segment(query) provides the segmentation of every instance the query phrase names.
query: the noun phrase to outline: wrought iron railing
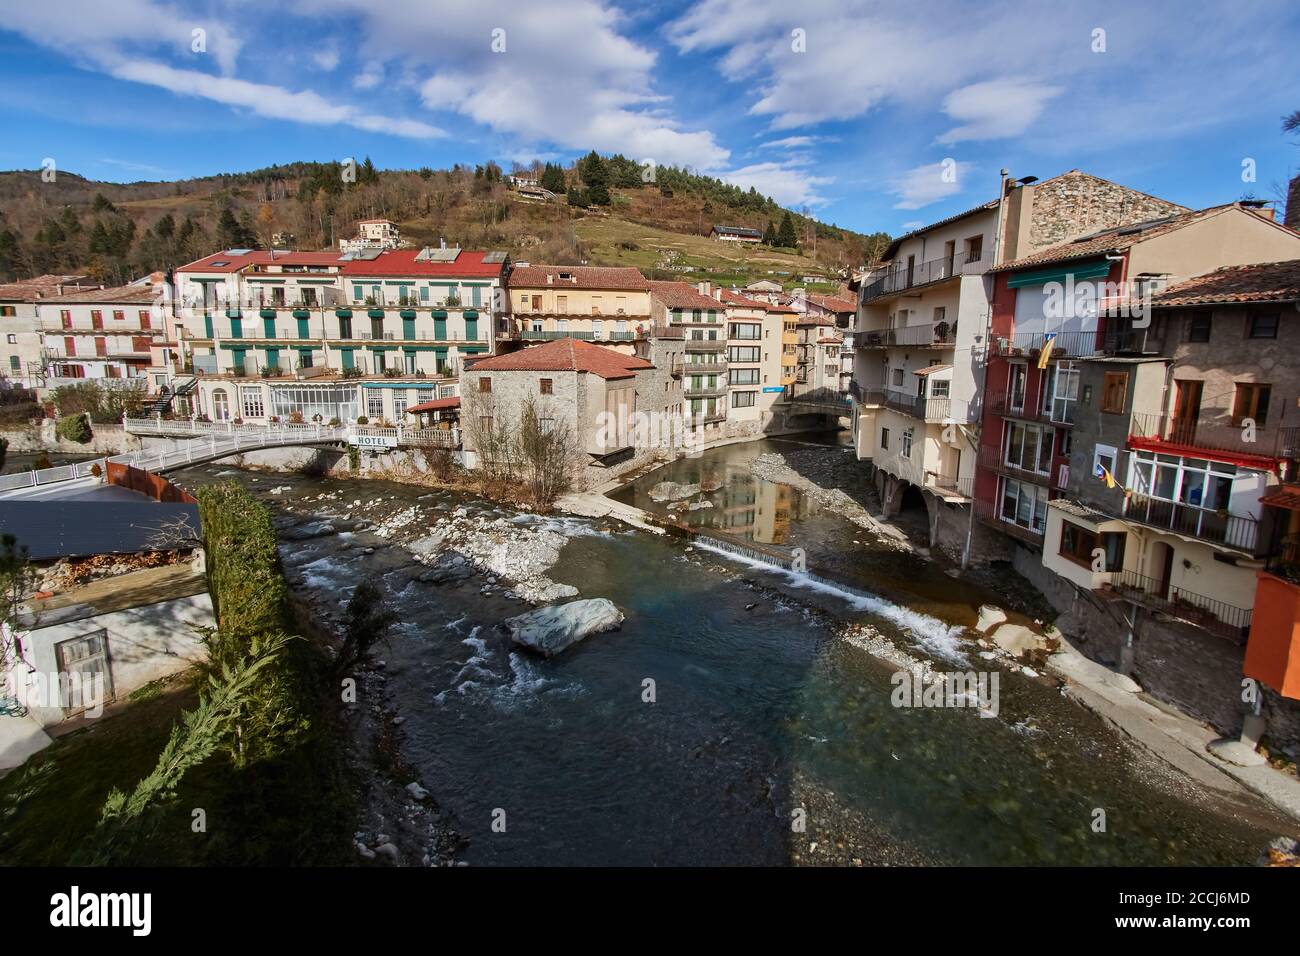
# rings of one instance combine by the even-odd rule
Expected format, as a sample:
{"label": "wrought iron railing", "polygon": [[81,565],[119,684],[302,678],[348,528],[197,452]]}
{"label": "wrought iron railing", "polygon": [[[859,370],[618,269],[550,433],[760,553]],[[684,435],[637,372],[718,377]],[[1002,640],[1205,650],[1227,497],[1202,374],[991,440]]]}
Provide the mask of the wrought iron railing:
{"label": "wrought iron railing", "polygon": [[864,287],[861,302],[868,302],[881,296],[945,280],[961,274],[966,264],[982,262],[982,251],[977,250],[967,253],[958,253],[921,263],[910,264],[903,262],[894,264]]}
{"label": "wrought iron railing", "polygon": [[1149,497],[1134,493],[1125,498],[1124,514],[1126,518],[1149,526],[1254,554],[1260,543],[1260,522],[1252,517],[1233,515],[1224,510],[1213,510]]}
{"label": "wrought iron railing", "polygon": [[1249,632],[1252,614],[1251,609],[1242,608],[1133,571],[1111,572],[1108,583],[1111,589],[1138,604],[1171,616],[1238,643],[1243,643]]}
{"label": "wrought iron railing", "polygon": [[1254,422],[1236,421],[1228,410],[1209,412],[1214,420],[1189,420],[1162,413],[1136,413],[1131,416],[1130,437],[1167,442],[1171,444],[1208,450],[1288,459],[1300,457],[1300,427],[1261,426]]}

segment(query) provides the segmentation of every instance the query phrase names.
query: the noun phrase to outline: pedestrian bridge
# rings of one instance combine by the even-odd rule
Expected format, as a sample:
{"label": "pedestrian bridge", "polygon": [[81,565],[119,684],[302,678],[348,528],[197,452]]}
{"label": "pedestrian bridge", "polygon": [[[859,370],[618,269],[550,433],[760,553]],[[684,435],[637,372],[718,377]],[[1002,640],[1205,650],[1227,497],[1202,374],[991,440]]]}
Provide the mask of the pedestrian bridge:
{"label": "pedestrian bridge", "polygon": [[371,427],[354,425],[334,426],[316,423],[237,424],[233,422],[203,422],[195,420],[169,420],[160,418],[123,420],[124,432],[141,437],[155,437],[185,440],[174,449],[154,452],[140,451],[54,467],[0,476],[0,498],[27,498],[52,497],[81,486],[93,486],[101,479],[93,473],[97,465],[102,476],[106,462],[124,463],[153,474],[208,463],[237,454],[280,447],[345,445],[382,450],[405,447],[429,450],[440,448],[457,449],[461,445],[458,428]]}

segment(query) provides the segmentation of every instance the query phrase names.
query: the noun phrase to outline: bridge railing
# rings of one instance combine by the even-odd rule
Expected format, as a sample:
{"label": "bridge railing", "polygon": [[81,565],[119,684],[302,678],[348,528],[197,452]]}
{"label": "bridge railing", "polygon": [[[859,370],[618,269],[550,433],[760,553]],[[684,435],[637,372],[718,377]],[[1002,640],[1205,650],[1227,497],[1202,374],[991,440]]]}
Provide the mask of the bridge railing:
{"label": "bridge railing", "polygon": [[340,428],[319,423],[288,423],[284,422],[258,423],[238,423],[231,421],[207,422],[195,420],[169,420],[160,418],[126,418],[123,423],[124,429],[132,434],[184,437],[191,435],[251,435],[288,434],[300,438],[307,436],[327,436],[338,432]]}

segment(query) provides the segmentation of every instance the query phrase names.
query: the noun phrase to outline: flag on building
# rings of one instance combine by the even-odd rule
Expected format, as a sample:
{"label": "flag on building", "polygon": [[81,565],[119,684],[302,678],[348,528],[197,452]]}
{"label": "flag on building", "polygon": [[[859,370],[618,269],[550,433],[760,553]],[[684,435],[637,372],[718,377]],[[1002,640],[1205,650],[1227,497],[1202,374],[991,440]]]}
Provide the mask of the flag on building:
{"label": "flag on building", "polygon": [[1104,465],[1098,463],[1095,472],[1096,476],[1104,481],[1108,489],[1116,488],[1118,484],[1113,475]]}
{"label": "flag on building", "polygon": [[1040,370],[1047,368],[1053,349],[1053,343],[1058,333],[1045,333],[1043,345],[1038,359],[1037,366]]}

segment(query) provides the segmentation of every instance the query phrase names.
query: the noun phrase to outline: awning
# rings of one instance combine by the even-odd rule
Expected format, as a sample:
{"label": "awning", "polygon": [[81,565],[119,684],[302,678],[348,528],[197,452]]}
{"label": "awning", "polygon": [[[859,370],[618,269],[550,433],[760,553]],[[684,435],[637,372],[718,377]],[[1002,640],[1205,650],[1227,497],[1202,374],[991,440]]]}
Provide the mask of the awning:
{"label": "awning", "polygon": [[453,396],[434,400],[418,404],[405,410],[409,413],[415,413],[430,412],[455,408],[459,408],[462,400],[458,397]]}
{"label": "awning", "polygon": [[952,370],[953,366],[950,364],[936,364],[914,371],[913,374],[919,376],[926,376],[940,372]]}
{"label": "awning", "polygon": [[1076,281],[1098,278],[1103,278],[1109,274],[1111,265],[1109,259],[1093,260],[1078,265],[1057,266],[1052,268],[1027,272],[1014,273],[1008,280],[1008,287],[1013,288],[1042,285],[1051,282],[1065,282],[1067,277],[1072,276]]}
{"label": "awning", "polygon": [[1259,499],[1261,504],[1300,512],[1300,485],[1284,485],[1280,490],[1264,496]]}

